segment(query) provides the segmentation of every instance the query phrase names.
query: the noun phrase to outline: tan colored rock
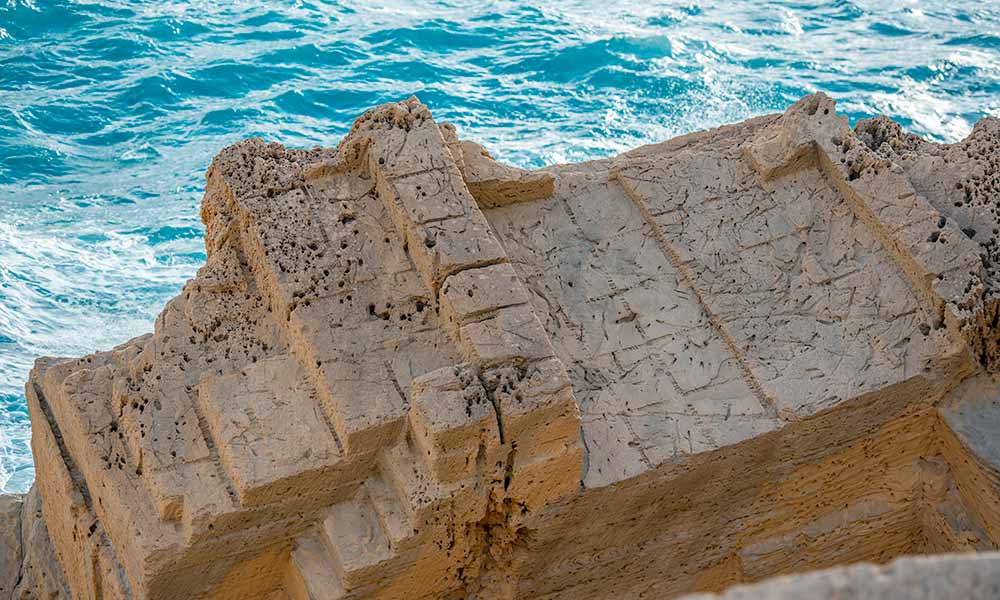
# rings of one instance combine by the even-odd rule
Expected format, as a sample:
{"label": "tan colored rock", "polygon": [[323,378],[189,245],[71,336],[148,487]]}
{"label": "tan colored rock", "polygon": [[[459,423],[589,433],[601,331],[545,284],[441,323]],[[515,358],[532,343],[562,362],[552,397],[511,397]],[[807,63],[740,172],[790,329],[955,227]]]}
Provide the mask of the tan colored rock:
{"label": "tan colored rock", "polygon": [[335,470],[342,459],[340,451],[305,380],[303,372],[296,360],[286,355],[259,361],[239,372],[220,377],[203,379],[199,386],[200,405],[223,464],[232,482],[242,505],[265,504],[272,498],[288,492],[282,488],[292,487],[314,494],[320,491],[328,472]]}
{"label": "tan colored rock", "polygon": [[[27,385],[42,520],[22,515],[0,530],[32,532],[37,542],[0,547],[33,575],[33,589],[68,587],[77,598],[546,598],[667,597],[856,562],[884,562],[905,554],[990,550],[1000,544],[1000,411],[996,410],[994,238],[984,204],[999,170],[989,119],[960,144],[937,145],[906,135],[887,120],[863,121],[853,131],[828,97],[814,94],[784,112],[642,148],[608,159],[529,172],[499,164],[414,99],[371,109],[335,149],[302,151],[250,139],[223,150],[208,171],[203,211],[207,263],[160,315],[153,333],[88,358],[39,360]],[[840,579],[817,574],[786,589],[837,590]]]}
{"label": "tan colored rock", "polygon": [[[2,534],[6,553],[0,556],[3,560],[0,564],[3,584],[0,590],[7,597],[17,600],[26,600],[32,598],[71,599],[70,591],[67,587],[67,580],[53,547],[43,516],[37,486],[24,496],[4,496],[3,501],[7,528]],[[9,520],[17,513],[17,526]]]}
{"label": "tan colored rock", "polygon": [[9,597],[12,593],[15,583],[18,581],[22,562],[21,525],[21,518],[23,497],[14,495],[0,495],[0,597]]}
{"label": "tan colored rock", "polygon": [[481,208],[496,208],[515,203],[542,200],[554,194],[554,175],[543,171],[528,171],[497,162],[487,150],[474,142],[458,139],[455,127],[449,124],[441,124],[441,130],[456,163],[470,192]]}
{"label": "tan colored rock", "polygon": [[929,600],[943,598],[961,598],[971,600],[985,600],[995,598],[1000,594],[1000,556],[996,552],[975,556],[958,555],[900,558],[885,566],[863,565],[844,567],[802,575],[782,577],[751,586],[738,586],[721,595],[703,594],[685,596],[682,600],[797,600],[803,598],[835,598],[842,600],[882,599],[887,600]]}

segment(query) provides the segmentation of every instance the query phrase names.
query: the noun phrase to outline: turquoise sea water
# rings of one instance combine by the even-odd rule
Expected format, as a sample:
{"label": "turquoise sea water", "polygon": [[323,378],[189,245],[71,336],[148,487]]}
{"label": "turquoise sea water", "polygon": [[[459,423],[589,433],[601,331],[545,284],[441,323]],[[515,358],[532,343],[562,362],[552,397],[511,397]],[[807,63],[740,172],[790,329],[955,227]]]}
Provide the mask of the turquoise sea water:
{"label": "turquoise sea water", "polygon": [[1000,3],[976,1],[789,1],[719,0],[699,3],[615,1],[517,2],[390,0],[386,2],[145,2],[0,0],[0,490],[21,491],[33,480],[22,386],[35,355],[76,355],[110,347],[149,330],[156,313],[204,261],[198,210],[205,169],[216,150],[242,138],[254,135],[296,146],[334,145],[356,116],[372,105],[417,94],[439,119],[457,123],[461,136],[482,142],[503,160],[527,167],[606,156],[634,146],[780,109],[807,92],[826,90],[852,118],[886,113],[936,141],[960,140],[984,114],[1000,115]]}

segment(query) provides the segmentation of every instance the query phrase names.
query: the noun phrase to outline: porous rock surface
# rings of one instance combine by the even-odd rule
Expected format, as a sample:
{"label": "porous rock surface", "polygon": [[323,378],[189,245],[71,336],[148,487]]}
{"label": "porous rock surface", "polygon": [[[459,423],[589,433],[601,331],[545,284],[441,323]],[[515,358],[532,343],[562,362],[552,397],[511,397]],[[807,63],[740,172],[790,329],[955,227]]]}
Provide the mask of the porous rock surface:
{"label": "porous rock surface", "polygon": [[791,600],[833,598],[840,600],[938,600],[948,598],[968,600],[992,600],[1000,597],[1000,553],[909,557],[897,559],[887,566],[880,567],[868,564],[831,569],[803,575],[779,577],[755,585],[737,586],[720,595],[704,594],[685,596],[683,600]]}
{"label": "porous rock surface", "polygon": [[[223,150],[208,170],[202,217],[206,227],[207,264],[161,312],[153,333],[81,359],[39,359],[27,383],[37,481],[28,497],[0,499],[0,597],[149,598],[656,598],[728,587],[777,575],[914,554],[991,550],[1000,542],[1000,353],[997,189],[1000,120],[986,119],[961,143],[941,146],[916,138],[882,117],[850,127],[828,97],[818,93],[777,114],[652,145],[607,159],[528,172],[501,164],[412,99],[369,110],[335,149],[295,150],[250,139]],[[794,584],[819,587],[840,576],[827,573]],[[942,558],[927,573],[966,567]],[[916,577],[908,565],[887,576]]]}

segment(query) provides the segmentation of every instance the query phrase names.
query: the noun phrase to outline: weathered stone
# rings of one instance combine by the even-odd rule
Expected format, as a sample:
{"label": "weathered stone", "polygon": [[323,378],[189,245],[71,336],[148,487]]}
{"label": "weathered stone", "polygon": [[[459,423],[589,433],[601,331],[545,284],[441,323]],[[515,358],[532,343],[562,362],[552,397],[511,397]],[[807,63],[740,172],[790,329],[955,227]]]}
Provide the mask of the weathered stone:
{"label": "weathered stone", "polygon": [[971,600],[987,600],[1000,596],[1000,554],[990,553],[978,556],[952,556],[910,557],[898,559],[886,566],[864,565],[833,569],[810,574],[778,578],[752,586],[740,586],[720,595],[686,595],[682,600],[796,600],[804,598],[836,598],[840,600],[931,600],[941,598],[961,598]]}
{"label": "weathered stone", "polygon": [[497,162],[487,150],[474,142],[458,139],[456,129],[451,124],[442,124],[441,128],[442,134],[470,192],[481,208],[494,208],[511,204],[545,199],[553,194],[555,177],[546,171],[528,171]]}
{"label": "weathered stone", "polygon": [[307,386],[301,368],[291,357],[283,356],[257,362],[239,373],[203,380],[199,386],[201,403],[211,436],[243,506],[262,504],[290,494],[317,493],[327,483],[328,473],[342,460],[336,441],[322,417],[322,410]]}
{"label": "weathered stone", "polygon": [[5,598],[10,596],[17,581],[22,560],[21,533],[21,518],[23,497],[14,495],[0,495],[0,592]]}
{"label": "weathered stone", "polygon": [[[1000,277],[993,266],[998,239],[991,201],[999,168],[996,120],[986,119],[965,142],[941,146],[908,135],[888,120],[861,121],[853,131],[822,94],[806,97],[783,113],[686,136],[602,160],[529,171],[501,165],[414,99],[369,110],[335,150],[298,151],[252,139],[223,150],[209,169],[201,215],[206,227],[207,264],[164,309],[152,334],[80,360],[39,359],[27,387],[38,482],[26,500],[0,500],[0,578],[0,592],[83,598],[546,598],[668,597],[856,562],[885,562],[903,554],[991,550],[1000,543],[1000,384],[996,383]],[[730,592],[726,598],[839,594],[860,599],[903,588],[935,596],[916,564],[946,576],[976,575],[961,591],[975,598],[991,585],[984,562],[944,559],[826,573]]]}
{"label": "weathered stone", "polygon": [[466,270],[448,278],[441,291],[440,297],[441,309],[446,320],[455,326],[456,330],[471,321],[484,319],[501,309],[528,303],[530,299],[515,271],[509,264],[500,264],[486,267]]}

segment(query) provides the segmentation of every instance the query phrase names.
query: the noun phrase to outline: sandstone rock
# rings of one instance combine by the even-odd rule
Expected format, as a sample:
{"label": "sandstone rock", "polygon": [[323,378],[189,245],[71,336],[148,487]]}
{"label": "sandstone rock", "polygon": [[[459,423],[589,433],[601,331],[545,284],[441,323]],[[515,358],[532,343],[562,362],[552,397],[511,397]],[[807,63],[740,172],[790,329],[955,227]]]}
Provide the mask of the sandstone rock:
{"label": "sandstone rock", "polygon": [[22,497],[13,495],[0,495],[0,596],[5,598],[10,596],[19,577],[22,562],[21,525],[21,516],[23,501]]}
{"label": "sandstone rock", "polygon": [[[30,502],[41,506],[0,527],[25,541],[0,547],[36,589],[71,589],[75,598],[545,598],[665,597],[857,561],[884,562],[902,554],[990,550],[1000,542],[996,293],[989,199],[998,164],[991,119],[958,145],[931,145],[880,119],[850,128],[828,97],[814,94],[777,114],[648,146],[608,159],[529,172],[499,164],[414,99],[375,108],[361,117],[336,149],[302,151],[250,139],[223,150],[209,168],[201,215],[206,227],[207,264],[162,311],[152,334],[81,359],[40,359],[27,386],[38,480]],[[817,575],[802,590],[835,585]]]}
{"label": "sandstone rock", "polygon": [[71,595],[64,572],[58,560],[41,511],[41,502],[36,486],[25,496],[4,496],[3,502],[8,510],[6,524],[11,527],[3,531],[2,543],[6,545],[7,553],[0,556],[0,574],[3,578],[0,588],[4,598],[23,600],[33,598],[70,599]]}
{"label": "sandstone rock", "polygon": [[497,162],[487,150],[474,142],[458,139],[454,125],[442,124],[441,129],[454,159],[470,192],[475,198],[478,205],[483,208],[494,208],[511,204],[545,199],[554,193],[554,175],[544,171],[528,171]]}
{"label": "sandstone rock", "polygon": [[901,558],[886,566],[860,565],[827,570],[809,574],[777,578],[751,586],[738,586],[721,595],[703,594],[685,596],[682,600],[797,600],[803,598],[835,598],[842,600],[882,599],[887,600],[929,600],[943,598],[961,598],[969,600],[985,600],[1000,597],[1000,554],[989,553],[975,556],[957,555]]}

